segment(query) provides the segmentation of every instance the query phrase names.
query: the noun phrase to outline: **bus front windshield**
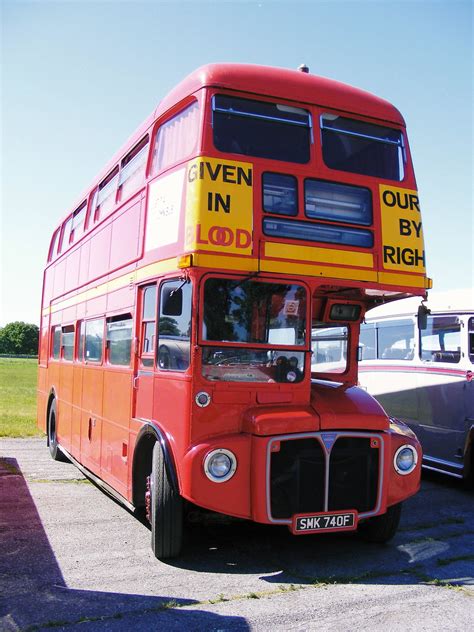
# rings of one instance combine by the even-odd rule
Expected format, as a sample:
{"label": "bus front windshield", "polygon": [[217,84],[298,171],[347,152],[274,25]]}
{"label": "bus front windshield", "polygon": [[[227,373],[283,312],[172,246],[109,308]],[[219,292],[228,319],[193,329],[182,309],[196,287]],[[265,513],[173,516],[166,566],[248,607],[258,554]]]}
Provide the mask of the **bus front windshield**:
{"label": "bus front windshield", "polygon": [[[306,334],[306,289],[299,285],[283,283],[272,283],[249,280],[235,280],[220,278],[211,278],[206,280],[204,287],[204,304],[202,328],[202,341],[225,344],[204,345],[202,352],[203,375],[211,380],[259,382],[298,382],[304,378],[304,350]],[[301,351],[294,348],[301,347]]]}

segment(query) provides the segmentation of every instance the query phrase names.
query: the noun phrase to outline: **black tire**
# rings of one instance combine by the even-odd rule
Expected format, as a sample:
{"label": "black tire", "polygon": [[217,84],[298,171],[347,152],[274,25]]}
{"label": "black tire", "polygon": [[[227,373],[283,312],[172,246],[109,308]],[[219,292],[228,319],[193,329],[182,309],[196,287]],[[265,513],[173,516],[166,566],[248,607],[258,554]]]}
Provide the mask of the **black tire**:
{"label": "black tire", "polygon": [[162,449],[159,443],[156,443],[153,450],[152,470],[150,478],[151,510],[150,515],[152,548],[156,558],[162,560],[178,556],[182,548],[183,534],[183,501],[180,495],[174,490],[169,481],[165,465]]}
{"label": "black tire", "polygon": [[64,462],[68,462],[67,458],[60,449],[57,439],[57,417],[56,400],[53,400],[49,411],[48,420],[48,441],[49,451],[52,458],[57,461]]}
{"label": "black tire", "polygon": [[377,543],[385,543],[392,539],[397,531],[401,515],[402,504],[401,503],[388,507],[386,514],[372,518],[371,518],[364,522],[362,522],[359,528],[359,532],[366,541]]}

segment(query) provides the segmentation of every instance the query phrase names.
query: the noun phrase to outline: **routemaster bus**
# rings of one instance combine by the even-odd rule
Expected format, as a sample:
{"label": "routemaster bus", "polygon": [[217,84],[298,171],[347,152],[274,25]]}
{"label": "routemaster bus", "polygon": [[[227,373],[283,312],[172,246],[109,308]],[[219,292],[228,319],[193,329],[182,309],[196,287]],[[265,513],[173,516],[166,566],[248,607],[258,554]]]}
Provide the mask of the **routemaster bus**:
{"label": "routemaster bus", "polygon": [[[296,535],[359,530],[374,541],[386,541],[396,532],[402,502],[419,489],[421,453],[417,438],[406,426],[391,417],[356,383],[360,323],[369,306],[407,296],[424,296],[431,283],[426,275],[420,207],[403,116],[390,103],[361,90],[304,72],[253,65],[215,64],[200,68],[178,84],[89,185],[53,231],[44,273],[39,360],[38,419],[54,459],[69,459],[130,510],[144,513],[150,522],[153,552],[161,560],[180,554],[187,507],[193,506],[266,524],[285,525]],[[345,326],[346,362],[335,375],[312,361],[311,331]]]}
{"label": "routemaster bus", "polygon": [[414,431],[423,446],[423,467],[472,483],[474,459],[474,294],[473,289],[431,293],[425,306],[428,311],[422,318],[418,317],[419,299],[411,298],[378,307],[367,313],[365,324],[361,325],[359,377],[360,383],[382,404],[386,411],[402,420]]}

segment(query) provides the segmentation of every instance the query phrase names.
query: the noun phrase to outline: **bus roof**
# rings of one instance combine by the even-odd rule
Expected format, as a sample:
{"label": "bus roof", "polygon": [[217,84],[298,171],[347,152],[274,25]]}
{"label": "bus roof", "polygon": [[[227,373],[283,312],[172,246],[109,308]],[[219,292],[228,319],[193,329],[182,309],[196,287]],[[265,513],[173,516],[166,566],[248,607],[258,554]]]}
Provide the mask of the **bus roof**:
{"label": "bus roof", "polygon": [[93,181],[84,189],[74,205],[62,219],[55,230],[62,225],[65,220],[90,192],[91,188],[103,180],[126,153],[130,149],[139,141],[157,119],[178,103],[204,87],[213,87],[234,90],[247,93],[250,97],[260,95],[316,105],[364,116],[404,126],[405,122],[399,111],[387,101],[362,90],[334,80],[295,70],[250,64],[222,63],[214,63],[200,67],[186,77],[170,91],[106,164]]}
{"label": "bus roof", "polygon": [[[450,313],[474,313],[474,290],[470,288],[468,289],[458,289],[447,291],[440,291],[430,292],[428,299],[424,304],[433,314]],[[369,310],[366,314],[365,318],[366,322],[385,319],[392,317],[412,316],[416,314],[419,306],[423,300],[419,297],[411,297],[382,305]]]}
{"label": "bus roof", "polygon": [[316,105],[370,117],[404,126],[405,122],[399,111],[387,101],[365,91],[337,81],[296,70],[249,64],[217,63],[202,66],[189,75],[174,88],[160,104],[155,112],[155,116],[159,116],[174,104],[203,87],[212,87],[236,90],[255,95],[262,95]]}

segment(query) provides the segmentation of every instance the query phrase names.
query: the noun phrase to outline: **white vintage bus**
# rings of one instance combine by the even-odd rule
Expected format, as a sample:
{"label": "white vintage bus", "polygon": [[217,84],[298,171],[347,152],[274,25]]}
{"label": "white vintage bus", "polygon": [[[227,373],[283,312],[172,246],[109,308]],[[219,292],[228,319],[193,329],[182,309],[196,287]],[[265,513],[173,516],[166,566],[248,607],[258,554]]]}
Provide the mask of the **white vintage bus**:
{"label": "white vintage bus", "polygon": [[368,312],[361,327],[359,377],[360,384],[380,402],[389,414],[402,420],[415,431],[423,447],[423,466],[428,469],[442,472],[458,478],[473,479],[474,469],[474,290],[460,290],[443,293],[432,292],[424,304],[428,311],[419,311],[420,299],[411,298],[374,308]]}

